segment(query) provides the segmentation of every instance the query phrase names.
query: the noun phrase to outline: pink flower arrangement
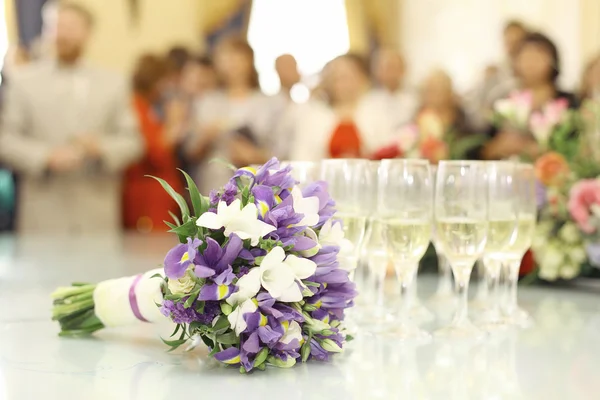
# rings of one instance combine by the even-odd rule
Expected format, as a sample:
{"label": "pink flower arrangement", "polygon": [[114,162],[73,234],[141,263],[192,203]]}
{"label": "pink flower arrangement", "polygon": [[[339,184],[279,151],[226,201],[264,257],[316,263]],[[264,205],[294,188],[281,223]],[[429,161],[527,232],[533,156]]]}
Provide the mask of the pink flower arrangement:
{"label": "pink flower arrangement", "polygon": [[555,127],[564,121],[568,107],[568,101],[564,98],[559,98],[547,104],[542,111],[534,112],[531,116],[529,122],[529,127],[538,142],[543,145],[546,145]]}
{"label": "pink flower arrangement", "polygon": [[570,215],[584,233],[591,234],[596,231],[596,227],[591,223],[590,219],[594,213],[594,208],[600,207],[600,180],[596,179],[588,179],[577,182],[571,189],[568,204],[568,208]]}
{"label": "pink flower arrangement", "polygon": [[502,119],[507,121],[517,129],[526,129],[527,127],[532,107],[532,93],[528,91],[518,91],[512,93],[508,98],[497,101],[494,105],[494,110]]}

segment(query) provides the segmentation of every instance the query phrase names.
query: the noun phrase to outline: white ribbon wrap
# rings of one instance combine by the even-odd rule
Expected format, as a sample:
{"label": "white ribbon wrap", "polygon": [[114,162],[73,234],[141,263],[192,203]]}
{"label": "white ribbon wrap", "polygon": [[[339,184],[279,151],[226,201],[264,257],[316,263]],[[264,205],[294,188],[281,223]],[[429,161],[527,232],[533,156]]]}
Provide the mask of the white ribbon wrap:
{"label": "white ribbon wrap", "polygon": [[[95,313],[99,320],[107,327],[115,327],[133,324],[137,322],[141,322],[134,314],[131,307],[129,294],[131,287],[137,276],[134,276],[104,281],[98,284],[94,292]],[[155,304],[162,304],[163,298],[160,285],[163,280],[157,277],[151,278],[154,275],[159,274],[164,277],[164,272],[162,268],[152,270],[144,273],[138,282],[135,288],[135,293],[140,314],[149,322],[153,323],[165,320],[165,316],[161,314],[159,307]]]}

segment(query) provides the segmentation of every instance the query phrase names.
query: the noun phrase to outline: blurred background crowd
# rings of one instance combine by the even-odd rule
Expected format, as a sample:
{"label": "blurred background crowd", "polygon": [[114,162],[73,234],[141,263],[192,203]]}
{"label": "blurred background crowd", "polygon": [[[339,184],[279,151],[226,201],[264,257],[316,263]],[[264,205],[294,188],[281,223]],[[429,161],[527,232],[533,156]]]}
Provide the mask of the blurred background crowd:
{"label": "blurred background crowd", "polygon": [[[534,155],[537,147],[531,138],[494,128],[490,122],[494,103],[521,88],[532,93],[533,108],[542,108],[553,99],[564,98],[574,110],[586,99],[600,100],[600,54],[584,57],[581,74],[565,83],[562,64],[572,65],[548,33],[522,19],[505,19],[492,40],[503,43],[493,62],[481,63],[479,72],[465,76],[466,67],[441,64],[412,75],[413,60],[399,49],[409,47],[381,39],[387,25],[380,19],[373,41],[358,47],[327,42],[326,37],[340,35],[335,26],[344,26],[344,41],[349,42],[358,12],[348,7],[358,1],[327,1],[341,5],[347,24],[327,21],[333,31],[320,33],[323,43],[305,51],[317,53],[322,61],[302,66],[303,51],[286,50],[284,42],[270,59],[257,57],[259,43],[279,41],[277,30],[248,30],[249,16],[277,10],[276,1],[236,1],[237,7],[200,45],[174,43],[152,53],[138,48],[130,69],[113,71],[85,57],[92,37],[111,29],[111,18],[101,19],[82,2],[26,0],[15,2],[19,40],[9,48],[0,86],[2,121],[0,132],[0,229],[39,234],[91,234],[132,230],[146,233],[167,230],[162,221],[171,219],[169,213],[178,207],[155,181],[144,176],[151,175],[165,179],[176,191],[183,192],[184,182],[176,168],[189,172],[204,195],[226,183],[230,173],[223,163],[241,166],[262,163],[274,156],[283,160],[314,161],[329,158],[380,158],[391,156],[385,150],[403,128],[414,123],[432,124],[444,134],[452,132],[460,137],[479,139],[465,157],[477,159],[502,159],[526,152]],[[133,26],[137,17],[156,2],[127,1]],[[423,51],[438,49],[431,38],[419,44]],[[112,40],[104,54],[110,58],[112,44],[117,58],[118,38]],[[480,51],[466,41],[466,52]],[[434,7],[431,3],[431,22],[435,26]]]}

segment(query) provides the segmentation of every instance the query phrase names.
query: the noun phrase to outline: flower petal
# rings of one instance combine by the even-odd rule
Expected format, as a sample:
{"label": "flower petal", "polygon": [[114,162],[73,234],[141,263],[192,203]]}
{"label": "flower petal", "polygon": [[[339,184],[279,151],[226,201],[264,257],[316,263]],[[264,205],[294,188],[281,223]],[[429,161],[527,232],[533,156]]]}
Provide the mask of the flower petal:
{"label": "flower petal", "polygon": [[[196,221],[196,225],[200,227],[204,227],[210,229],[219,229],[223,227],[223,223],[217,214],[210,212],[206,212],[200,216]],[[221,203],[226,204],[221,202]]]}
{"label": "flower petal", "polygon": [[295,277],[292,271],[282,264],[265,267],[261,266],[261,284],[269,293],[272,297],[277,298],[282,295],[291,285],[295,283]]}
{"label": "flower petal", "polygon": [[164,261],[164,266],[165,274],[168,278],[172,279],[176,279],[180,278],[184,275],[186,270],[189,263],[182,263],[182,260],[187,252],[188,248],[187,244],[179,244],[170,250],[167,254]]}
{"label": "flower petal", "polygon": [[315,273],[316,268],[316,264],[312,261],[304,258],[300,258],[296,256],[292,255],[288,255],[285,261],[285,263],[293,272],[297,278],[301,279],[305,279],[311,276]]}
{"label": "flower petal", "polygon": [[194,272],[197,277],[202,278],[207,278],[212,276],[215,275],[215,271],[212,269],[208,267],[200,265],[196,265],[195,268]]}
{"label": "flower petal", "polygon": [[240,349],[233,347],[227,349],[217,353],[213,356],[216,360],[229,365],[236,364],[240,364]]}
{"label": "flower petal", "polygon": [[238,291],[234,293],[227,299],[227,303],[231,305],[242,303],[256,295],[260,289],[261,284],[260,279],[260,272],[259,268],[253,268],[247,274],[243,276],[237,281],[236,286],[238,287]]}
{"label": "flower petal", "polygon": [[281,295],[277,296],[277,300],[281,302],[295,302],[303,300],[303,294],[298,284],[295,280],[292,285],[283,290]]}

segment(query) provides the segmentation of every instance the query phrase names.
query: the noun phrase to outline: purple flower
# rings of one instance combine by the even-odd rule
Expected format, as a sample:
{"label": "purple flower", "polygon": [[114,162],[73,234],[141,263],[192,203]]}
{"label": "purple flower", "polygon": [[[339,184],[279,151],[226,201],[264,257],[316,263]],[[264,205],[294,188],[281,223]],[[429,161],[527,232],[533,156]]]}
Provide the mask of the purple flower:
{"label": "purple flower", "polygon": [[590,243],[586,245],[586,251],[589,261],[591,265],[597,268],[600,268],[600,243]]}
{"label": "purple flower", "polygon": [[291,166],[286,166],[285,168],[281,168],[278,160],[274,157],[258,169],[255,178],[255,183],[261,185],[280,188],[280,190],[289,189],[296,185],[296,181],[291,174]]}
{"label": "purple flower", "polygon": [[187,238],[187,244],[180,244],[171,249],[167,254],[164,261],[164,265],[165,275],[170,279],[178,279],[184,276],[187,269],[193,262],[197,254],[197,249],[202,243],[202,241],[196,238]]}
{"label": "purple flower", "polygon": [[220,310],[218,302],[205,302],[204,313],[199,313],[194,309],[195,304],[188,308],[183,307],[187,298],[183,298],[180,302],[176,302],[169,300],[164,300],[160,310],[162,314],[169,318],[174,322],[178,324],[185,323],[190,323],[196,321],[206,324],[210,324]]}
{"label": "purple flower", "polygon": [[231,182],[228,182],[224,187],[224,191],[221,197],[221,200],[226,202],[227,205],[229,205],[235,200],[236,196],[238,193],[238,188],[236,184]]}
{"label": "purple flower", "polygon": [[228,242],[223,248],[213,239],[208,236],[206,240],[207,246],[202,254],[197,254],[194,262],[196,266],[195,272],[198,277],[208,278],[216,274],[220,274],[224,271],[235,261],[243,247],[243,242],[237,235],[231,234]]}
{"label": "purple flower", "polygon": [[319,361],[329,361],[329,357],[330,353],[323,349],[316,339],[312,338],[310,342],[311,354],[312,358],[313,358]]}
{"label": "purple flower", "polygon": [[203,301],[210,300],[220,300],[228,298],[236,289],[235,285],[231,285],[235,276],[231,267],[229,265],[226,270],[213,279],[214,284],[206,284],[201,288],[198,299]]}
{"label": "purple flower", "polygon": [[324,181],[316,181],[306,186],[302,191],[303,197],[317,197],[319,200],[319,214],[320,218],[319,221],[318,226],[320,226],[334,215],[335,211],[335,204],[334,200],[330,196],[328,190],[328,184]]}
{"label": "purple flower", "polygon": [[220,196],[217,190],[213,189],[212,189],[209,194],[209,202],[210,204],[215,206],[218,205],[218,204],[220,200]]}
{"label": "purple flower", "polygon": [[215,354],[214,357],[216,360],[226,364],[235,365],[240,363],[240,350],[234,346],[229,348]]}
{"label": "purple flower", "polygon": [[546,205],[547,201],[547,190],[546,188],[540,181],[536,180],[535,182],[535,186],[536,202],[538,210],[542,208]]}

